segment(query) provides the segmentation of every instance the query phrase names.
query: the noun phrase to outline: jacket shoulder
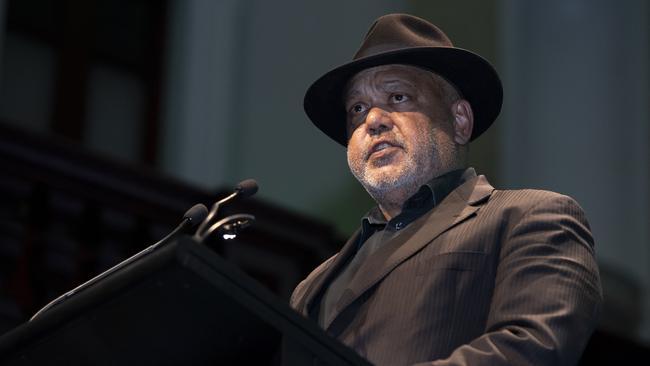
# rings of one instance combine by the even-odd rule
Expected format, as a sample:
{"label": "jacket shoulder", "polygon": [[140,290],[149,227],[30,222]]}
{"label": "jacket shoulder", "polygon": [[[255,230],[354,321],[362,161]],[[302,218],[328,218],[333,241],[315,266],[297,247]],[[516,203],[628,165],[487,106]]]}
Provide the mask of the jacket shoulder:
{"label": "jacket shoulder", "polygon": [[567,195],[547,190],[531,189],[521,189],[517,190],[494,190],[490,200],[494,203],[500,203],[506,206],[517,206],[526,209],[540,208],[546,206],[569,206],[574,207],[582,211],[582,208],[575,199]]}

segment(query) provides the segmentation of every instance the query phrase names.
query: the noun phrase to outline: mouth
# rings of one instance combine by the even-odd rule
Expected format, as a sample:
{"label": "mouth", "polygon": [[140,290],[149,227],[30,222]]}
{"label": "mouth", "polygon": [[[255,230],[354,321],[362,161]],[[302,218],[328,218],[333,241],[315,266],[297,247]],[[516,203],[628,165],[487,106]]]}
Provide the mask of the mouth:
{"label": "mouth", "polygon": [[403,147],[396,143],[390,141],[382,140],[383,141],[378,141],[372,144],[367,154],[366,161],[372,157],[381,157],[390,153],[396,149]]}

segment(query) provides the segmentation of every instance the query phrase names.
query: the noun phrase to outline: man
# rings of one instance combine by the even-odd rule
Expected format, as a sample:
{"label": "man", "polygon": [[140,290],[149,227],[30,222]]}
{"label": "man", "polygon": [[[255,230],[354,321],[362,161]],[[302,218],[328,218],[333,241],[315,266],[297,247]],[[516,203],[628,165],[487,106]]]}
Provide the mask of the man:
{"label": "man", "polygon": [[442,31],[421,19],[401,13],[380,17],[370,29],[353,61],[325,74],[310,87],[305,97],[305,109],[313,124],[346,148],[350,170],[378,204],[362,219],[362,225],[337,254],[315,269],[295,290],[290,303],[298,311],[318,322],[325,330],[377,365],[575,365],[595,327],[602,296],[590,230],[581,207],[568,196],[537,190],[503,191],[494,189],[485,178],[467,167],[467,145],[489,127],[501,110],[502,86],[492,66],[478,55],[454,47]]}

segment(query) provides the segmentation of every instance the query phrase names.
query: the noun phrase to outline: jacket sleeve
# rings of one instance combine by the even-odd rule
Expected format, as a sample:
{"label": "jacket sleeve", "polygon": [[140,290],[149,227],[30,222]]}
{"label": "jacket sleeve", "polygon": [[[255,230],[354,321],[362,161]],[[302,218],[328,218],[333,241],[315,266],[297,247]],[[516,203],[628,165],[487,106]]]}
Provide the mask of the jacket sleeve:
{"label": "jacket sleeve", "polygon": [[566,196],[555,194],[532,206],[517,223],[511,223],[506,239],[502,244],[485,334],[454,350],[448,358],[418,365],[576,365],[597,322],[602,300],[602,293],[590,229],[582,210],[574,200]]}

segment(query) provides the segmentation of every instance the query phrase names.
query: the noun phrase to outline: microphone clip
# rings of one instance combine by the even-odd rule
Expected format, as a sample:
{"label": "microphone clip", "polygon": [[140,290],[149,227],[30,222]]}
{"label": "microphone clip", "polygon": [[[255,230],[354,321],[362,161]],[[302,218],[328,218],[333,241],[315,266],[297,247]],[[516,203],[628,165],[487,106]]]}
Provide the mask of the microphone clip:
{"label": "microphone clip", "polygon": [[234,239],[240,231],[249,226],[255,221],[255,216],[248,214],[234,214],[218,220],[217,215],[219,208],[224,204],[239,198],[244,198],[252,195],[256,193],[258,188],[257,184],[253,179],[248,179],[238,184],[235,188],[234,192],[228,196],[214,203],[210,211],[207,216],[199,226],[193,237],[196,242],[203,243],[214,234],[218,234],[221,239],[227,240]]}

